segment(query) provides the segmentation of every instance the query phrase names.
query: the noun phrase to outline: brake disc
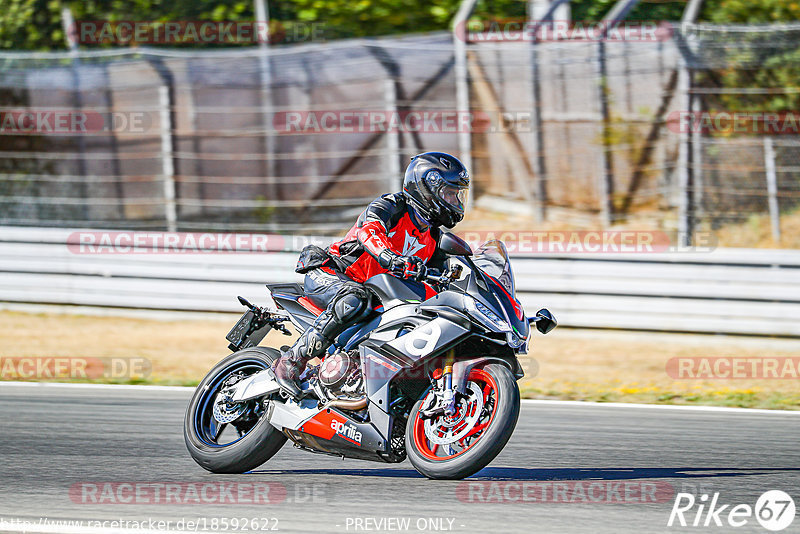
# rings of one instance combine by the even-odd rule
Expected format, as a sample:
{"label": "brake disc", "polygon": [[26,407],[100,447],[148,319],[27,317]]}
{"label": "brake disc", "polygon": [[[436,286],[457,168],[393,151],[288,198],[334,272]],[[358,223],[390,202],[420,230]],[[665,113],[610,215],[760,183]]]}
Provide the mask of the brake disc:
{"label": "brake disc", "polygon": [[[480,418],[483,407],[483,390],[474,382],[469,382],[466,388],[469,393],[467,397],[460,400],[458,404],[459,409],[455,418],[451,419],[441,416],[423,421],[426,436],[432,443],[445,446],[455,443],[468,434],[477,423]],[[466,423],[460,431],[454,433],[455,427],[464,422]],[[440,436],[441,431],[445,433]]]}
{"label": "brake disc", "polygon": [[247,403],[231,403],[230,400],[233,390],[232,386],[246,377],[241,373],[235,373],[227,378],[223,383],[221,388],[214,400],[212,412],[214,417],[219,423],[224,424],[230,423],[240,417],[245,411],[247,407]]}
{"label": "brake disc", "polygon": [[246,403],[239,403],[232,405],[227,402],[228,397],[221,392],[217,396],[214,402],[213,409],[213,416],[219,423],[226,424],[235,420],[241,416],[247,408]]}

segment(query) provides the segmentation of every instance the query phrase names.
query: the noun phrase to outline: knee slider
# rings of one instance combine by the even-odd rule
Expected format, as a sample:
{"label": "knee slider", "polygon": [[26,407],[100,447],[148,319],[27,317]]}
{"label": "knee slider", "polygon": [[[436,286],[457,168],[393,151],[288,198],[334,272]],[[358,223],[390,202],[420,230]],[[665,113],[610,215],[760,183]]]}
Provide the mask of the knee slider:
{"label": "knee slider", "polygon": [[337,295],[333,304],[333,312],[338,323],[349,323],[354,322],[366,316],[369,310],[370,295],[364,288],[356,284],[348,285],[343,292]]}

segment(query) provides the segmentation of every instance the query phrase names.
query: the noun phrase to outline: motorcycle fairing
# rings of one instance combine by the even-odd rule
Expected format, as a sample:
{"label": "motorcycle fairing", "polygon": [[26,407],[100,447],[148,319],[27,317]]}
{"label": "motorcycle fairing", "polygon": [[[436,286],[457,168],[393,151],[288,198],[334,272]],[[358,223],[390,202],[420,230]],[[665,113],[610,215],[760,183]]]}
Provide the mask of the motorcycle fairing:
{"label": "motorcycle fairing", "polygon": [[[316,400],[306,398],[298,402],[289,399],[284,403],[271,403],[267,415],[270,423],[299,445],[336,455],[379,461],[384,459],[377,454],[386,452],[387,442],[382,433],[372,423],[359,421],[334,408],[319,408]],[[385,420],[380,421],[386,425]]]}
{"label": "motorcycle fairing", "polygon": [[529,334],[530,328],[521,305],[515,297],[511,295],[504,289],[500,283],[487,275],[485,275],[488,279],[492,295],[496,301],[500,304],[500,308],[504,314],[507,321],[521,338],[527,338]]}
{"label": "motorcycle fairing", "polygon": [[468,294],[473,296],[491,309],[497,309],[502,312],[503,317],[522,339],[526,339],[531,331],[523,311],[521,319],[516,308],[520,304],[515,300],[511,301],[514,297],[507,292],[498,282],[477,268],[470,267],[472,272],[463,279],[453,283],[453,286]]}
{"label": "motorcycle fairing", "polygon": [[334,344],[335,348],[342,348],[345,350],[350,350],[358,343],[367,337],[374,329],[378,327],[381,322],[381,316],[376,316],[366,322],[360,322],[347,329],[339,336]]}
{"label": "motorcycle fairing", "polygon": [[384,346],[384,350],[391,349],[415,361],[443,352],[452,345],[454,341],[469,332],[469,328],[455,324],[443,317],[436,317],[398,337]]}
{"label": "motorcycle fairing", "polygon": [[357,421],[334,408],[322,409],[315,415],[300,426],[300,431],[345,446],[355,446],[370,451],[376,452],[384,448],[384,437],[369,423],[363,423]]}
{"label": "motorcycle fairing", "polygon": [[470,330],[442,318],[436,317],[387,343],[381,344],[373,342],[371,338],[359,346],[363,373],[365,378],[365,387],[370,403],[385,412],[389,412],[389,386],[391,381],[400,374],[405,374],[414,368],[420,380],[428,382],[429,380],[424,364],[428,359],[441,354],[469,334]]}
{"label": "motorcycle fairing", "polygon": [[297,283],[280,283],[276,284],[266,284],[275,302],[288,313],[292,322],[299,331],[304,331],[312,325],[316,319],[316,315],[300,303],[299,299],[304,296],[304,291],[302,286]]}
{"label": "motorcycle fairing", "polygon": [[381,302],[386,310],[401,305],[411,302],[418,303],[424,300],[428,292],[424,283],[408,280],[404,280],[385,273],[373,276],[366,280],[363,285],[375,294]]}

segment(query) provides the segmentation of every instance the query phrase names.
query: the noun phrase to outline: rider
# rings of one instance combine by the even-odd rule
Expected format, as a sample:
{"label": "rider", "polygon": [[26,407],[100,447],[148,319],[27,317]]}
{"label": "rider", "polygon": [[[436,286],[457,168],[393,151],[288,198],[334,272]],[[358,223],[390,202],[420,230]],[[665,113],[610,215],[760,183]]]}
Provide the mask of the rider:
{"label": "rider", "polygon": [[291,347],[285,347],[273,368],[278,383],[296,398],[301,394],[296,381],[309,360],[323,355],[336,338],[348,327],[365,318],[371,311],[371,294],[361,283],[375,275],[388,272],[400,277],[421,279],[427,266],[442,268],[446,256],[437,248],[441,225],[451,229],[464,218],[464,204],[469,186],[469,175],[463,164],[452,155],[438,152],[426,152],[413,157],[405,172],[402,192],[384,195],[371,202],[344,238],[328,247],[327,251],[317,248],[315,255],[309,246],[300,257],[297,272],[305,273],[304,288],[306,296],[325,310]]}

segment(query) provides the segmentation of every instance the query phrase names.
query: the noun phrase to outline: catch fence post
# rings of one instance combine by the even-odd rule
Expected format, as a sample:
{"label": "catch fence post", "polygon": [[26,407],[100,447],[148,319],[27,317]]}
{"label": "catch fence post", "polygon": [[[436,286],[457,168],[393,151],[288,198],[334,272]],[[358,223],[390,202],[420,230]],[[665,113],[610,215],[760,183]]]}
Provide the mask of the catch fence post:
{"label": "catch fence post", "polygon": [[170,113],[173,104],[170,99],[168,86],[158,86],[159,114],[160,113],[162,174],[163,189],[165,216],[167,231],[174,233],[177,229],[177,220],[173,156],[173,148],[171,132],[172,128]]}
{"label": "catch fence post", "polygon": [[[468,37],[467,22],[478,0],[463,0],[452,22],[452,32],[454,52],[454,69],[456,89],[456,105],[459,125],[457,135],[459,154],[459,158],[474,178],[474,171],[472,163],[472,154],[471,131],[462,127],[464,123],[463,117],[470,115],[469,82],[467,64],[467,41]],[[468,191],[468,204],[472,205],[475,187],[470,187]],[[472,124],[472,119],[467,123]]]}
{"label": "catch fence post", "polygon": [[273,77],[269,46],[270,35],[269,30],[269,14],[266,0],[254,0],[259,50],[259,66],[261,110],[264,148],[264,163],[263,167],[267,184],[267,189],[273,200],[279,197],[280,184],[276,180],[277,163],[275,159],[275,144],[273,119],[274,115],[272,93],[270,85]]}
{"label": "catch fence post", "polygon": [[388,166],[386,179],[387,183],[387,190],[393,190],[398,187],[397,183],[398,179],[401,190],[404,178],[401,174],[400,155],[400,138],[401,132],[398,130],[392,130],[392,124],[399,124],[402,122],[398,116],[397,95],[395,81],[390,77],[384,81],[384,99],[387,116],[386,145]]}
{"label": "catch fence post", "polygon": [[543,108],[541,94],[539,64],[538,38],[536,34],[541,26],[534,22],[533,3],[528,5],[530,11],[529,18],[533,28],[531,39],[531,55],[532,113],[532,152],[531,157],[534,174],[534,212],[538,222],[543,222],[546,218],[547,188],[547,170],[544,149],[544,142],[542,112]]}
{"label": "catch fence post", "polygon": [[780,242],[781,237],[779,205],[777,195],[777,183],[774,145],[772,137],[766,136],[763,141],[764,147],[765,169],[768,197],[768,203],[771,222],[772,236],[776,244]]}
{"label": "catch fence post", "polygon": [[[695,205],[694,180],[695,162],[700,163],[694,157],[699,155],[699,151],[692,151],[692,134],[681,127],[679,135],[678,174],[679,201],[678,206],[678,238],[680,246],[691,246],[693,242],[694,210]],[[680,58],[677,94],[680,103],[679,110],[689,114],[688,128],[692,129],[694,122],[691,91],[693,73],[684,53],[680,53]],[[704,0],[689,0],[683,12],[678,30],[680,39],[684,39],[687,31],[697,18]],[[696,138],[695,145],[700,140]]]}
{"label": "catch fence post", "polygon": [[597,43],[597,73],[598,81],[597,86],[602,124],[601,132],[602,132],[600,187],[601,200],[600,209],[604,226],[608,227],[614,222],[614,207],[613,200],[614,188],[613,155],[611,151],[611,140],[612,128],[608,95],[609,89],[608,84],[606,46],[602,37]]}

